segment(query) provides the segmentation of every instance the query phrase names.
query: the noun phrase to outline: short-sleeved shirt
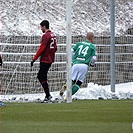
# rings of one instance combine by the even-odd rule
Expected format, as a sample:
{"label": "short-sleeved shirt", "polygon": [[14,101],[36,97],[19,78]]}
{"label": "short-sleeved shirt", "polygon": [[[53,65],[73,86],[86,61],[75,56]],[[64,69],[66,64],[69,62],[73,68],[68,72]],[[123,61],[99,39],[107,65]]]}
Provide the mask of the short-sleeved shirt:
{"label": "short-sleeved shirt", "polygon": [[74,54],[73,61],[73,65],[76,64],[85,64],[89,65],[89,64],[91,60],[92,56],[97,56],[97,53],[96,46],[92,43],[88,41],[81,41],[83,42],[78,42],[73,48]]}
{"label": "short-sleeved shirt", "polygon": [[53,63],[55,58],[55,53],[57,50],[56,37],[53,32],[52,33],[49,29],[45,34],[43,34],[40,47],[39,48],[36,54],[33,59],[34,60],[36,60],[40,55],[40,62],[49,63]]}

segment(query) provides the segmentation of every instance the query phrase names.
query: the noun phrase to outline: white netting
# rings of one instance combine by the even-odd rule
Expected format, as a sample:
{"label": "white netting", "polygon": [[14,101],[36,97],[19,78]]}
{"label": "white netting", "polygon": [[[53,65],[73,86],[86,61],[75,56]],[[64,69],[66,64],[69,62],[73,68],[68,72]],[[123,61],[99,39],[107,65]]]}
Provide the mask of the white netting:
{"label": "white netting", "polygon": [[[4,43],[6,42],[1,43],[2,47],[2,56],[4,63],[2,69],[2,94],[17,94],[32,93],[36,93],[43,92],[43,90],[38,81],[36,77],[37,77],[37,73],[39,68],[39,60],[36,61],[33,67],[32,71],[31,72],[30,62],[32,58],[35,54],[39,46],[39,43],[34,43],[32,42],[36,42],[36,37],[28,37],[30,39],[26,39],[27,37],[24,39],[29,41],[31,39],[32,40],[29,44],[20,37],[20,38],[13,37],[9,39],[11,40],[9,41],[13,43]],[[110,46],[108,43],[108,39],[106,38],[102,38],[96,37],[95,41],[98,42],[103,42],[106,44],[96,44],[97,49],[98,53],[98,59],[96,65],[96,67],[92,68],[90,66],[89,71],[87,78],[82,86],[83,87],[87,86],[87,83],[92,82],[93,82],[100,85],[109,85],[110,83]],[[62,86],[66,81],[66,44],[59,44],[59,42],[65,42],[65,38],[63,37],[58,37],[58,49],[56,55],[55,62],[52,66],[48,74],[48,81],[50,89],[52,92],[60,90]],[[116,83],[122,83],[131,82],[132,80],[132,69],[133,61],[132,44],[116,44],[116,61],[115,65],[116,71],[115,70],[116,78]],[[84,40],[84,37],[73,37],[72,39],[74,44],[73,45],[78,41]],[[125,36],[125,41],[127,38],[129,43],[131,38]],[[20,44],[16,43],[16,42],[20,41]],[[121,39],[119,42],[123,43],[122,42]],[[3,38],[5,39],[5,42],[7,39]]]}
{"label": "white netting", "polygon": [[[66,81],[66,45],[66,1],[58,0],[16,0],[9,0],[7,1],[0,1],[1,8],[0,9],[0,29],[1,27],[0,34],[1,32],[0,39],[1,47],[3,62],[4,62],[1,73],[2,77],[2,83],[1,94],[7,95],[8,94],[14,95],[15,94],[26,94],[28,97],[30,93],[34,94],[44,92],[38,81],[36,77],[38,71],[39,65],[39,61],[36,61],[31,72],[30,63],[32,58],[39,46],[42,33],[39,27],[39,23],[44,19],[48,19],[50,22],[50,29],[57,34],[57,38],[58,46],[58,50],[56,54],[56,61],[52,66],[48,74],[48,80],[50,91],[54,92],[59,90]],[[93,31],[96,36],[94,43],[96,44],[98,53],[98,61],[95,68],[89,68],[89,73],[85,82],[81,87],[86,87],[89,82],[93,82],[100,85],[110,85],[110,18],[110,0],[73,0],[72,11],[72,41],[73,45],[79,41],[84,40],[86,32]],[[133,51],[132,46],[133,38],[131,30],[132,30],[132,0],[115,0],[115,28],[116,36],[115,40],[116,44],[116,63],[115,65],[116,83],[126,83],[132,81]]]}

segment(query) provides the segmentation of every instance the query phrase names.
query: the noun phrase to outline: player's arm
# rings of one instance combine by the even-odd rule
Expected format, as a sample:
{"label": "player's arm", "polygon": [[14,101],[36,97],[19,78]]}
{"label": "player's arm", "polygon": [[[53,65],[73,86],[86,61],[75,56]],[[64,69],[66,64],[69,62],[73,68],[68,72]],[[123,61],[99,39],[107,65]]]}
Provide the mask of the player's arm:
{"label": "player's arm", "polygon": [[33,58],[34,61],[38,59],[41,55],[44,50],[45,50],[46,46],[47,45],[41,44],[37,52],[36,53],[36,54]]}
{"label": "player's arm", "polygon": [[97,60],[97,52],[96,47],[93,49],[92,56],[90,63],[90,66],[93,67],[94,67],[95,63]]}
{"label": "player's arm", "polygon": [[33,58],[31,62],[31,66],[32,68],[33,64],[35,61],[36,60],[40,57],[38,56],[41,56],[42,52],[45,50],[47,42],[47,36],[46,38],[45,33],[42,38],[42,41],[40,46],[37,52],[36,53],[36,54]]}
{"label": "player's arm", "polygon": [[74,55],[74,51],[72,47],[71,52],[71,56],[73,61]]}
{"label": "player's arm", "polygon": [[32,67],[36,59],[37,60],[39,57],[40,55],[41,57],[42,52],[45,50],[46,46],[47,45],[41,44],[36,54],[33,58],[31,62],[31,67]]}
{"label": "player's arm", "polygon": [[73,48],[71,50],[72,59],[73,59],[75,52],[78,48],[79,44],[78,42],[74,47],[73,45]]}
{"label": "player's arm", "polygon": [[90,64],[91,68],[92,66],[93,68],[97,59],[97,56],[92,56]]}

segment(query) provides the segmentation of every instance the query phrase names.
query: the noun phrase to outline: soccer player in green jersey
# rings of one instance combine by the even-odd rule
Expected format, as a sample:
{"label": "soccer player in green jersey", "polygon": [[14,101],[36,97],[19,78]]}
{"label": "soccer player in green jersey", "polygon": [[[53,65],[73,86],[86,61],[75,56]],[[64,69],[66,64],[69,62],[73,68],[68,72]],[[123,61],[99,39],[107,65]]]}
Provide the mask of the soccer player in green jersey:
{"label": "soccer player in green jersey", "polygon": [[[89,66],[94,67],[97,57],[97,54],[96,47],[93,43],[94,38],[94,34],[92,32],[88,32],[86,36],[86,40],[81,42],[78,42],[72,49],[72,56],[73,54],[72,61],[72,95],[74,95],[79,89],[81,85],[84,81],[86,77],[88,72]],[[66,89],[66,85],[64,85],[62,89],[61,88],[60,92],[61,97]]]}

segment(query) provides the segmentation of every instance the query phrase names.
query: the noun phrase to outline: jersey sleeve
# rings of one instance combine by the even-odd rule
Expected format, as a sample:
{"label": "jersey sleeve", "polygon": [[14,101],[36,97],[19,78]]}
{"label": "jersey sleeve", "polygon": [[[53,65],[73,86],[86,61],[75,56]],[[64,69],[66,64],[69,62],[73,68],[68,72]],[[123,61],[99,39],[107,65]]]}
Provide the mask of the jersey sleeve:
{"label": "jersey sleeve", "polygon": [[41,44],[37,52],[36,53],[36,54],[33,59],[33,60],[37,60],[42,54],[44,50],[46,47],[46,45],[48,41],[47,36],[44,34],[42,37]]}
{"label": "jersey sleeve", "polygon": [[79,43],[78,43],[73,47],[73,51],[77,51],[76,50],[78,47]]}
{"label": "jersey sleeve", "polygon": [[73,61],[74,55],[74,51],[75,50],[71,49],[71,55]]}
{"label": "jersey sleeve", "polygon": [[48,42],[48,37],[44,34],[42,37],[41,43],[42,45],[46,45]]}
{"label": "jersey sleeve", "polygon": [[42,56],[41,55],[44,50],[46,46],[46,45],[41,44],[35,56],[34,56],[33,60],[36,60],[40,57],[38,56]]}

